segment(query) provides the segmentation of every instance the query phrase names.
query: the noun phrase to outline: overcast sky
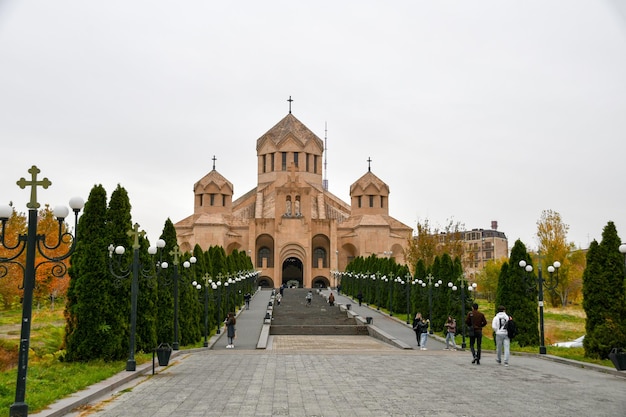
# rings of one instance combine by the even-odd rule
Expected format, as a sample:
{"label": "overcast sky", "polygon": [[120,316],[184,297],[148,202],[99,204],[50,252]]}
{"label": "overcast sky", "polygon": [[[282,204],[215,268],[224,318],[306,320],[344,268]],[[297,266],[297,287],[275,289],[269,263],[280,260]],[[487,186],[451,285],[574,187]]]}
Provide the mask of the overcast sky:
{"label": "overcast sky", "polygon": [[390,215],[412,227],[426,220],[438,227],[452,220],[468,228],[489,228],[493,219],[508,237],[510,248],[518,237],[530,248],[537,248],[536,225],[543,210],[556,210],[570,227],[568,240],[585,249],[610,220],[626,241],[626,7],[621,0],[453,1],[184,1],[0,1],[0,142],[2,147],[0,205],[12,201],[24,213],[30,192],[15,185],[34,163],[53,184],[38,194],[40,204],[65,204],[75,194],[86,199],[95,183],[104,185],[108,198],[119,182],[129,192],[133,216],[154,242],[168,217],[175,223],[193,213],[193,184],[210,171],[214,154],[218,171],[234,184],[235,199],[257,186],[256,140],[288,113],[288,96],[293,97],[292,113],[323,140],[327,123],[327,175],[330,191],[349,203],[349,186],[367,171],[369,156],[373,173],[390,186]]}

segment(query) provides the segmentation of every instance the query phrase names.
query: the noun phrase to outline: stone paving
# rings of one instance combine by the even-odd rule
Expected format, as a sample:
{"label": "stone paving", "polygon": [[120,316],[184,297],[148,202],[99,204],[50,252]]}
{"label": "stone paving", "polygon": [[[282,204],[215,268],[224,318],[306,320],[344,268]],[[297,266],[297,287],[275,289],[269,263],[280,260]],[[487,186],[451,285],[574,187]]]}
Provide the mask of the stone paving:
{"label": "stone paving", "polygon": [[553,416],[624,416],[626,380],[609,375],[529,357],[515,357],[509,369],[496,364],[492,357],[485,356],[482,366],[472,365],[466,352],[400,350],[395,348],[361,352],[339,353],[322,349],[315,351],[311,345],[304,353],[288,350],[254,351],[235,350],[209,351],[188,355],[177,364],[99,406],[96,415],[100,417],[230,416],[373,416]]}
{"label": "stone paving", "polygon": [[[484,352],[480,366],[472,365],[470,353],[462,351],[445,351],[437,340],[429,340],[429,350],[398,349],[373,338],[360,336],[272,336],[267,350],[238,347],[234,349],[205,349],[192,352],[182,352],[171,365],[153,376],[141,377],[84,411],[67,414],[71,416],[126,417],[205,417],[300,416],[304,417],[363,416],[550,416],[624,416],[626,408],[626,378],[613,372],[599,372],[583,365],[574,366],[553,360],[547,355],[512,356],[509,368],[497,364],[492,353]],[[376,323],[390,333],[394,332],[413,342],[412,330],[403,323],[383,320],[380,313],[370,311]],[[264,293],[255,302],[267,304]],[[255,310],[241,312],[241,318]]]}

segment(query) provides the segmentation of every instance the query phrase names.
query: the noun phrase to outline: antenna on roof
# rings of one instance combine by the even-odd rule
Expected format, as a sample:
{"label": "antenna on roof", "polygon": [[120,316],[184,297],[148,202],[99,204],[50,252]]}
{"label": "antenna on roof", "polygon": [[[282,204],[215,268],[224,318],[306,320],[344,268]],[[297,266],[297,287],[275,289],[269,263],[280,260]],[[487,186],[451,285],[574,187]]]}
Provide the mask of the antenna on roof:
{"label": "antenna on roof", "polygon": [[324,148],[324,174],[323,185],[323,189],[327,191],[328,189],[327,168],[327,122],[325,122],[325,127]]}

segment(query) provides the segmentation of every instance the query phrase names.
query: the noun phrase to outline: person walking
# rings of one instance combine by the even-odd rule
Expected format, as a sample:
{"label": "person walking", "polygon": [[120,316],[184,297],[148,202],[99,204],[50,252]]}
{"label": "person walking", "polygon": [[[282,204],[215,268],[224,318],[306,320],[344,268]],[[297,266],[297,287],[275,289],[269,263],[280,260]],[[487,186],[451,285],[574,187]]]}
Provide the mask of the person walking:
{"label": "person walking", "polygon": [[[445,324],[446,332],[446,345],[445,350],[450,350],[456,351],[457,347],[455,341],[456,328],[457,328],[456,320],[452,316],[448,316],[448,318]],[[452,348],[450,348],[450,344],[452,344]]]}
{"label": "person walking", "polygon": [[468,328],[470,339],[470,347],[473,357],[472,364],[480,365],[482,338],[482,328],[486,326],[487,324],[486,318],[482,312],[478,311],[478,304],[474,303],[472,306],[472,311],[468,313],[465,322]]}
{"label": "person walking", "polygon": [[498,308],[498,312],[492,320],[492,328],[495,334],[496,350],[496,362],[501,365],[502,361],[502,352],[504,357],[504,366],[507,367],[508,365],[510,354],[510,340],[508,336],[508,332],[506,327],[507,323],[511,319],[508,315],[504,306],[500,305]]}
{"label": "person walking", "polygon": [[246,310],[249,310],[251,297],[251,295],[249,292],[244,295],[245,306]]}
{"label": "person walking", "polygon": [[312,292],[313,291],[309,290],[306,296],[306,307],[311,306],[312,300]]}
{"label": "person walking", "polygon": [[282,300],[282,296],[279,292],[279,294],[277,294],[275,298],[277,306],[280,306]]}
{"label": "person walking", "polygon": [[413,324],[413,330],[415,331],[417,340],[418,347],[420,347],[420,350],[427,350],[426,346],[428,334],[428,330],[429,320],[425,320],[420,312],[418,312],[415,317]]}
{"label": "person walking", "polygon": [[328,300],[330,306],[334,306],[335,298],[332,292],[332,290],[329,295]]}
{"label": "person walking", "polygon": [[357,297],[359,305],[360,306],[362,305],[363,295],[362,291],[359,291],[357,295]]}
{"label": "person walking", "polygon": [[235,327],[236,323],[236,319],[234,313],[230,312],[229,311],[226,321],[227,334],[228,340],[228,344],[225,348],[234,348],[234,341],[236,334],[236,329]]}

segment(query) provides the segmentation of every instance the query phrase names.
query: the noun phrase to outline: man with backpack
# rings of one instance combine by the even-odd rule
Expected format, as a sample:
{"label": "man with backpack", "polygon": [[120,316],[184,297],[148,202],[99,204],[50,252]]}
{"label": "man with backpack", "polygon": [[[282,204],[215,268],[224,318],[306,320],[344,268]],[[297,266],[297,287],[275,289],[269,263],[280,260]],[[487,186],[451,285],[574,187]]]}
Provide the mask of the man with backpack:
{"label": "man with backpack", "polygon": [[514,324],[512,318],[506,312],[505,307],[501,305],[498,308],[498,312],[492,320],[492,327],[495,336],[496,350],[497,355],[496,360],[497,363],[502,363],[502,352],[504,349],[504,366],[508,368],[508,364],[510,355],[510,342],[509,331],[513,329],[512,336],[514,336]]}

